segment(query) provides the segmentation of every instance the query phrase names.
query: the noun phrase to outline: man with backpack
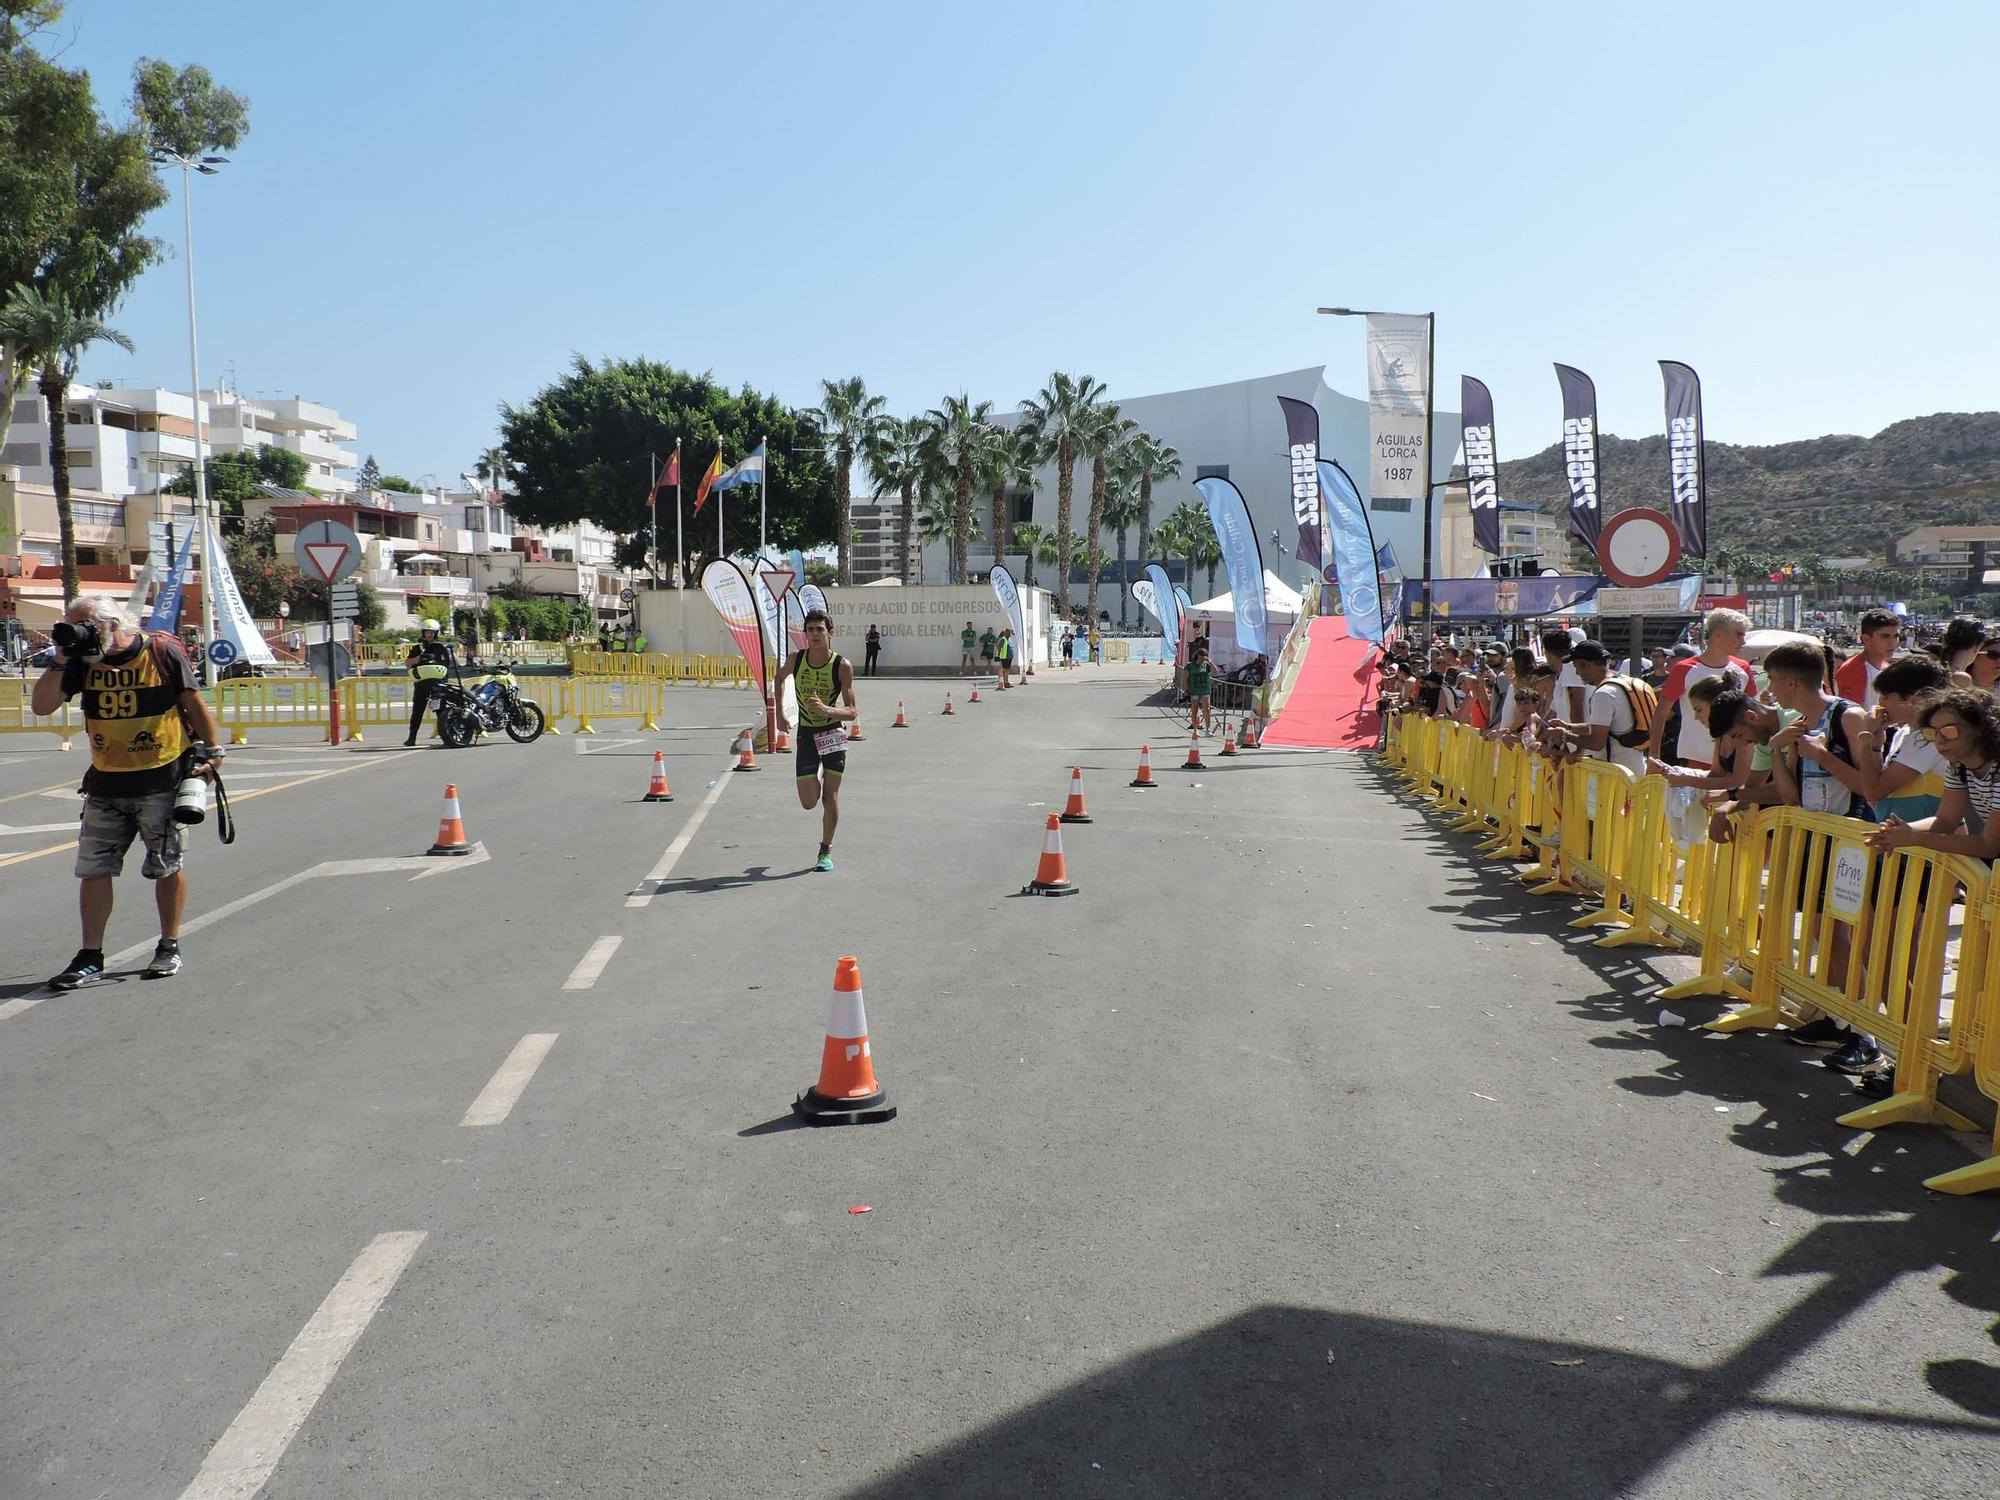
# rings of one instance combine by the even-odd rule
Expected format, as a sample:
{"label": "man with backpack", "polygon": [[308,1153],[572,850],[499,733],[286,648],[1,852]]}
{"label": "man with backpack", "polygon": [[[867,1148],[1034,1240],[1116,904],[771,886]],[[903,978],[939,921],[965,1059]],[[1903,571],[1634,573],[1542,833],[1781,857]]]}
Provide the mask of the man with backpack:
{"label": "man with backpack", "polygon": [[1606,759],[1637,776],[1645,775],[1645,746],[1658,712],[1658,698],[1649,683],[1610,673],[1608,650],[1599,642],[1587,640],[1573,647],[1569,660],[1585,689],[1585,722],[1568,727],[1568,737],[1583,754]]}

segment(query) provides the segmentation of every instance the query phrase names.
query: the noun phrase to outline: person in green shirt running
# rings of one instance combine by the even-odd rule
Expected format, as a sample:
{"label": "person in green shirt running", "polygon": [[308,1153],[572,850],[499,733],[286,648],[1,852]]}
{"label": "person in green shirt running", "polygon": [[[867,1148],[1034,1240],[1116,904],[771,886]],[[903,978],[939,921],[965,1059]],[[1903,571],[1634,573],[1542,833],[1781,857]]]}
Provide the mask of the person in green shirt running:
{"label": "person in green shirt running", "polygon": [[1186,681],[1190,710],[1191,728],[1197,733],[1212,733],[1211,705],[1212,701],[1212,669],[1206,650],[1198,645],[1191,655],[1186,674]]}
{"label": "person in green shirt running", "polygon": [[968,621],[960,636],[961,648],[961,675],[970,675],[974,669],[974,655],[977,645],[978,637],[972,622]]}
{"label": "person in green shirt running", "polygon": [[[839,792],[846,765],[847,725],[858,719],[852,664],[831,649],[831,616],[822,609],[807,611],[803,626],[808,644],[783,664],[774,687],[774,699],[782,705],[785,679],[794,679],[799,718],[796,754],[796,786],[802,809],[822,808],[822,836],[814,868],[828,873],[834,869],[831,850],[839,818]],[[780,711],[780,728],[789,733],[792,727]]]}

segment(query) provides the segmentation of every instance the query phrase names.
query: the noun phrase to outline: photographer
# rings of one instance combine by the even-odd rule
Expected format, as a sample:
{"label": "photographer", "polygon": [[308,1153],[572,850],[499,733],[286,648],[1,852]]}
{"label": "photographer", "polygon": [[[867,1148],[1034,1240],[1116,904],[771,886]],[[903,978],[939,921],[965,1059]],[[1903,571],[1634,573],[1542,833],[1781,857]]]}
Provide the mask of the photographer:
{"label": "photographer", "polygon": [[143,978],[169,978],[181,969],[178,935],[187,886],[182,867],[184,826],[174,818],[177,786],[188,774],[211,780],[210,760],[225,754],[210,707],[196,690],[192,667],[173,635],[137,631],[121,604],[105,595],[74,600],[52,632],[57,647],[53,665],[33,684],[33,713],[48,716],[81,692],[92,761],[81,785],[84,798],[77,858],[83,945],[66,971],[50,980],[52,989],[72,990],[104,980],[103,938],[113,906],[113,882],[136,835],[147,848],[141,874],[154,882],[161,937]]}
{"label": "photographer", "polygon": [[405,747],[415,747],[425,711],[438,685],[456,667],[450,647],[442,642],[439,621],[427,618],[422,622],[419,642],[412,645],[406,657],[406,666],[414,680],[413,705]]}

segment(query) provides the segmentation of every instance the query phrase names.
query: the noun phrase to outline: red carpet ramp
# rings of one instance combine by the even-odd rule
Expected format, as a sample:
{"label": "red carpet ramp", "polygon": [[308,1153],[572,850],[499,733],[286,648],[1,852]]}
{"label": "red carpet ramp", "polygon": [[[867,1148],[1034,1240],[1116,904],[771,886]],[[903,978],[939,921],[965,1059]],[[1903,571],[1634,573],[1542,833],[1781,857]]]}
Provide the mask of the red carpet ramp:
{"label": "red carpet ramp", "polygon": [[1321,616],[1308,621],[1309,634],[1297,682],[1261,741],[1267,747],[1369,749],[1379,740],[1380,723],[1375,707],[1375,662],[1380,650],[1375,644],[1350,638],[1344,616]]}

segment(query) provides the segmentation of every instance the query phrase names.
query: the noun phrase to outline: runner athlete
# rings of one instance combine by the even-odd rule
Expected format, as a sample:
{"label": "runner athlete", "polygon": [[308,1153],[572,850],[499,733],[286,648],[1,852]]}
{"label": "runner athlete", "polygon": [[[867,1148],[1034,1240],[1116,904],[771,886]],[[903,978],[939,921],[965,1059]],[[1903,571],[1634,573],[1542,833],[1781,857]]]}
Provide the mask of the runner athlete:
{"label": "runner athlete", "polygon": [[[786,678],[794,680],[799,713],[796,759],[796,785],[802,808],[822,807],[822,837],[814,867],[828,873],[835,868],[830,854],[839,816],[838,794],[846,763],[847,724],[858,719],[852,664],[831,649],[831,617],[823,609],[808,610],[803,623],[808,644],[782,667],[773,693],[781,706]],[[781,726],[788,734],[793,726],[781,718]]]}

